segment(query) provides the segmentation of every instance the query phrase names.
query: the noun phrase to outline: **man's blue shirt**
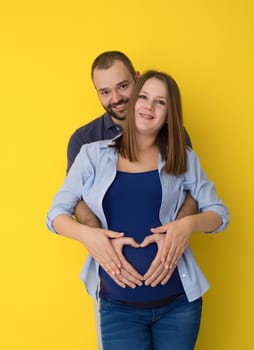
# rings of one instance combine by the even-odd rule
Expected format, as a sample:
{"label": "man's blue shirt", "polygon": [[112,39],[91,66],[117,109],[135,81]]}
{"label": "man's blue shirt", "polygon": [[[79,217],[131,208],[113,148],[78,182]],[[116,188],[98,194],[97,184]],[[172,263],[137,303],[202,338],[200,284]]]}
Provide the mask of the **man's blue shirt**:
{"label": "man's blue shirt", "polygon": [[115,124],[108,113],[106,113],[101,116],[97,118],[89,123],[79,128],[74,132],[69,141],[67,153],[68,159],[67,173],[68,172],[77,155],[81,149],[82,145],[97,141],[104,140],[112,139],[119,135],[123,131],[120,125]]}

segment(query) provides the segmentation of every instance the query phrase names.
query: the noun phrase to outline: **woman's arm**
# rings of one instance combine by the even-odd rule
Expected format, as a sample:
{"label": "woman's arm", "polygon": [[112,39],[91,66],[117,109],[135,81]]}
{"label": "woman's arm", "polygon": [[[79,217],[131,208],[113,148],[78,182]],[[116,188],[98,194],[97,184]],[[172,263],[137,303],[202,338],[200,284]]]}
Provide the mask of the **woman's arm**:
{"label": "woman's arm", "polygon": [[152,264],[144,277],[146,285],[152,285],[153,287],[160,283],[162,284],[166,284],[174,271],[177,264],[185,250],[188,246],[193,233],[198,232],[212,232],[217,230],[222,224],[223,220],[218,214],[212,211],[207,211],[202,213],[188,216],[159,227],[151,229],[154,235],[148,236],[140,246],[143,247],[155,242],[158,246],[158,253]]}
{"label": "woman's arm", "polygon": [[122,254],[123,246],[127,244],[137,248],[139,245],[132,239],[123,237],[124,234],[109,230],[93,227],[78,223],[70,216],[63,214],[55,218],[52,224],[54,230],[61,235],[68,238],[76,240],[83,244],[89,253],[108,274],[114,279],[117,284],[123,288],[127,285],[132,288],[134,288],[138,285],[142,285],[143,276],[138,273],[126,260]]}
{"label": "woman's arm", "polygon": [[76,240],[83,244],[88,251],[93,257],[105,270],[114,275],[120,273],[120,269],[121,263],[110,243],[109,238],[118,238],[123,236],[123,233],[119,233],[113,231],[90,227],[86,225],[81,224],[76,221],[70,216],[63,214],[56,217],[53,222],[52,225],[55,231],[61,235],[68,238]]}
{"label": "woman's arm", "polygon": [[[160,227],[151,230],[155,235],[148,236],[143,243],[143,247],[153,242],[157,243],[158,247],[158,252],[149,269],[145,275],[145,284],[154,286],[160,283],[164,284],[168,281],[174,270],[176,265],[189,243],[193,232],[218,232],[223,230],[227,227],[229,220],[229,215],[226,207],[218,196],[215,189],[213,182],[209,181],[200,164],[198,157],[192,151],[188,151],[188,169],[184,177],[182,184],[185,191],[189,191],[191,195],[197,202],[200,213],[195,215],[189,215],[176,220]],[[156,234],[160,234],[158,238]]]}

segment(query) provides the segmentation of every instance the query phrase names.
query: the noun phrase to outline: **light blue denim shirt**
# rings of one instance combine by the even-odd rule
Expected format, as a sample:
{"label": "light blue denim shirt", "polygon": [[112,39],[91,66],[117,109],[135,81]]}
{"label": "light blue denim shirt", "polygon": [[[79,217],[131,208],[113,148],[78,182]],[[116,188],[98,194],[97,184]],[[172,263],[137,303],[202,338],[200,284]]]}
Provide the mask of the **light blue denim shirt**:
{"label": "light blue denim shirt", "polygon": [[[107,224],[102,205],[103,197],[116,176],[118,155],[114,148],[108,147],[111,141],[105,140],[83,145],[66,178],[63,185],[57,193],[47,216],[47,227],[53,232],[55,232],[52,226],[53,221],[58,215],[62,214],[73,215],[75,206],[80,199],[84,200],[101,221],[102,227],[107,229]],[[198,203],[200,212],[211,210],[217,213],[222,219],[222,224],[215,232],[223,231],[229,223],[229,215],[227,209],[216,193],[213,183],[209,181],[206,175],[202,169],[198,158],[192,150],[187,149],[187,172],[179,176],[170,175],[163,170],[164,162],[159,156],[158,168],[162,189],[162,201],[160,211],[160,220],[163,225],[175,219],[179,209],[184,202],[186,191],[189,191],[191,195]],[[192,301],[198,298],[209,288],[209,284],[196,262],[190,247],[188,247],[179,261],[177,266],[182,283],[188,300]],[[91,296],[96,297],[98,290],[98,263],[89,255],[81,273],[81,278],[85,284],[87,291]],[[124,199],[119,198],[119,201]]]}

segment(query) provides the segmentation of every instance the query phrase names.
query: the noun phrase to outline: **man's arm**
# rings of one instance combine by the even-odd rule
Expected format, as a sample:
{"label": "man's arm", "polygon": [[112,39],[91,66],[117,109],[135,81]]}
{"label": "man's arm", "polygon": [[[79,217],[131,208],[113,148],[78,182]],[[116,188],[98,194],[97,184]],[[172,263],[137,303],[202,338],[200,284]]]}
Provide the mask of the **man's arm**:
{"label": "man's arm", "polygon": [[198,213],[198,206],[197,202],[193,199],[189,193],[190,192],[187,192],[184,203],[182,205],[177,215],[176,220],[177,220],[189,215],[193,215]]}
{"label": "man's arm", "polygon": [[79,201],[75,208],[75,217],[77,221],[81,224],[90,226],[91,227],[100,228],[101,226],[100,221],[97,216],[93,213],[84,201]]}

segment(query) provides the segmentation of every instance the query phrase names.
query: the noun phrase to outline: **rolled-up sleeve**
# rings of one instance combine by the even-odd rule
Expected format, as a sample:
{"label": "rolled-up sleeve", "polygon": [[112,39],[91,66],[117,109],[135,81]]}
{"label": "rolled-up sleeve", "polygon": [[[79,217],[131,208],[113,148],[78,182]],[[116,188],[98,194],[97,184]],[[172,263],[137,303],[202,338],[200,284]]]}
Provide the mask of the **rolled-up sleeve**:
{"label": "rolled-up sleeve", "polygon": [[84,145],[76,158],[67,176],[66,177],[62,186],[56,194],[53,200],[53,202],[47,214],[46,223],[48,229],[53,232],[56,233],[52,225],[55,218],[58,216],[63,214],[73,216],[75,207],[78,202],[82,197],[82,190],[87,177],[88,177],[91,172],[91,168],[89,160],[86,154],[86,149]]}
{"label": "rolled-up sleeve", "polygon": [[229,223],[229,213],[228,209],[223,202],[219,197],[217,193],[213,182],[209,180],[202,168],[199,159],[193,151],[188,151],[188,170],[185,176],[184,186],[185,190],[188,190],[192,196],[198,203],[200,212],[211,211],[216,212],[220,216],[222,220],[222,225],[216,230],[212,232],[214,233],[222,231],[226,228]]}

